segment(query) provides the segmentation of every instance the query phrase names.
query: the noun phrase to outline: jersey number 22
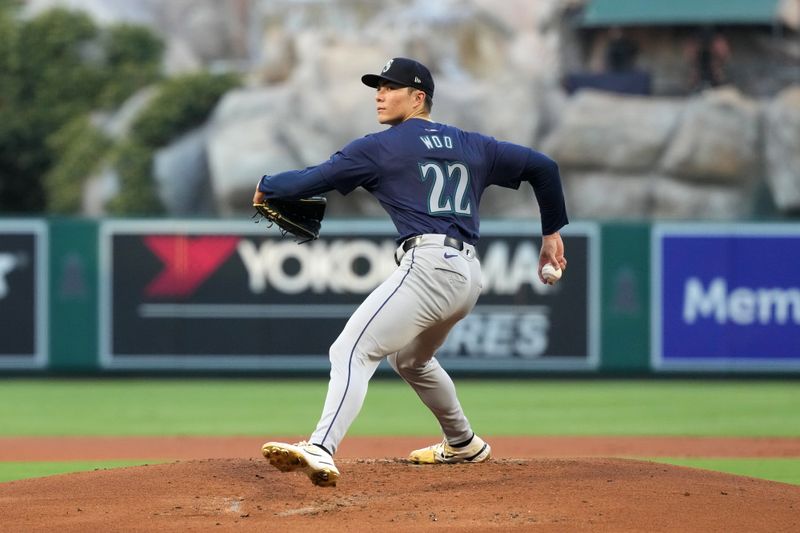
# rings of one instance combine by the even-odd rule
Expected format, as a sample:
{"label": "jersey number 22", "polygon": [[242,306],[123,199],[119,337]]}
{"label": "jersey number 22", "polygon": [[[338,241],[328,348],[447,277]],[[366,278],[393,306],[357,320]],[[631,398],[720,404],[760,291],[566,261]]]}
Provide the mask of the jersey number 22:
{"label": "jersey number 22", "polygon": [[[422,183],[431,178],[428,199],[428,212],[433,215],[440,215],[454,212],[459,215],[471,216],[471,208],[470,201],[466,194],[469,182],[469,170],[465,164],[458,162],[443,163],[435,162],[424,162],[419,165]],[[455,189],[451,192],[452,196],[445,191],[445,179],[449,180],[456,179],[457,183]]]}

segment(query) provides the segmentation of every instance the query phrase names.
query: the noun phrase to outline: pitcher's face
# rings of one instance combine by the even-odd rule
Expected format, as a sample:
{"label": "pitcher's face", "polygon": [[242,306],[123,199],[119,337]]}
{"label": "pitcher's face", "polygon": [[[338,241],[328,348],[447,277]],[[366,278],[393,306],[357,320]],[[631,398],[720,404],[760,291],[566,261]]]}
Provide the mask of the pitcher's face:
{"label": "pitcher's face", "polygon": [[398,85],[388,82],[381,82],[378,87],[375,98],[378,122],[382,124],[395,125],[400,123],[418,114],[424,105],[425,93],[416,89]]}

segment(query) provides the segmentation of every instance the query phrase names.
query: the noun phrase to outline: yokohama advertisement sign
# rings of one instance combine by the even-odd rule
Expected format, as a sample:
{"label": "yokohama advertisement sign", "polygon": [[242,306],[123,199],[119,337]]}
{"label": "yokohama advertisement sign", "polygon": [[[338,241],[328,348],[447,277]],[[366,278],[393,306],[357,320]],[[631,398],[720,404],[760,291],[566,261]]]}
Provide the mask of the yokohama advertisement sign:
{"label": "yokohama advertisement sign", "polygon": [[[355,222],[335,220],[323,223],[322,239],[301,245],[271,229],[246,222],[206,221],[108,221],[101,224],[100,348],[103,367],[124,369],[327,370],[327,350],[355,309],[394,269],[394,228],[386,221]],[[478,248],[484,271],[484,291],[474,312],[454,328],[437,357],[450,369],[502,371],[525,369],[593,369],[597,367],[598,321],[593,308],[598,301],[597,229],[592,225],[576,225],[564,234],[571,267],[562,282],[553,287],[542,285],[535,276],[538,256],[538,222],[484,223]]]}

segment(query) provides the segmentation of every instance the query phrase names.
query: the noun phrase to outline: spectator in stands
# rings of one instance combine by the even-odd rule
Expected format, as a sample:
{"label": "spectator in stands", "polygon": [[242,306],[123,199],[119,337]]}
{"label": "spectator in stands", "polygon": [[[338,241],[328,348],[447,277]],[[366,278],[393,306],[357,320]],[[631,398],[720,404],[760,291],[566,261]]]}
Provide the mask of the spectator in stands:
{"label": "spectator in stands", "polygon": [[[583,88],[587,88],[623,94],[646,95],[651,94],[651,76],[649,72],[637,68],[637,60],[639,53],[639,46],[636,41],[626,34],[621,27],[614,26],[601,36],[605,38],[597,47],[593,55],[594,63],[592,70],[586,71],[570,72],[564,77],[563,86],[570,95]],[[602,60],[602,69],[597,67]]]}
{"label": "spectator in stands", "polygon": [[690,90],[699,91],[729,83],[728,67],[731,57],[730,47],[726,38],[721,34],[710,27],[704,27],[698,33],[688,44],[686,52],[691,66],[689,85]]}
{"label": "spectator in stands", "polygon": [[612,72],[626,72],[634,70],[639,49],[637,43],[623,32],[622,28],[616,26],[609,29],[608,41],[606,50],[605,65],[607,71]]}

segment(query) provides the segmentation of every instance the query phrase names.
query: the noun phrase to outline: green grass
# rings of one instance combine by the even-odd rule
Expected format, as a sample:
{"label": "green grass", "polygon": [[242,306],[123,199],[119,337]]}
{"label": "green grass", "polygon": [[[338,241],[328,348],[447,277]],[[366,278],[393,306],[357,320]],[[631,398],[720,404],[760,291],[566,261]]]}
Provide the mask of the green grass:
{"label": "green grass", "polygon": [[[800,386],[796,381],[706,380],[535,380],[513,381],[456,379],[460,399],[475,429],[485,435],[731,436],[800,437]],[[79,379],[73,380],[9,379],[0,381],[0,436],[256,435],[308,435],[318,420],[328,384],[322,380],[211,379]],[[404,382],[393,378],[373,380],[363,409],[350,431],[349,435],[436,435],[440,432],[433,417]],[[657,461],[800,484],[800,459],[661,459]],[[0,463],[0,481],[86,470],[141,464],[146,461]]]}
{"label": "green grass", "polygon": [[662,381],[589,381],[584,382],[521,382],[512,386],[502,383],[489,383],[477,391],[466,391],[465,400],[471,420],[476,427],[490,426],[493,434],[518,434],[520,425],[529,426],[522,430],[526,434],[581,435],[656,435],[721,436],[800,436],[800,387],[797,382]]}
{"label": "green grass", "polygon": [[797,485],[800,485],[800,458],[681,458],[657,458],[651,460],[662,463],[718,471],[738,475],[753,477]]}
{"label": "green grass", "polygon": [[0,482],[4,482],[22,479],[33,478],[66,473],[133,466],[154,463],[145,461],[116,460],[112,461],[71,461],[49,462],[0,462]]}
{"label": "green grass", "polygon": [[[791,381],[656,381],[556,380],[498,381],[456,380],[461,402],[475,429],[487,435],[630,435],[745,436],[800,436],[800,385]],[[190,380],[168,379],[142,380],[54,380],[20,379],[0,381],[0,436],[119,435],[307,435],[317,422],[326,392],[326,382],[317,380]],[[372,381],[365,405],[349,435],[437,435],[438,424],[409,387],[397,378]]]}

